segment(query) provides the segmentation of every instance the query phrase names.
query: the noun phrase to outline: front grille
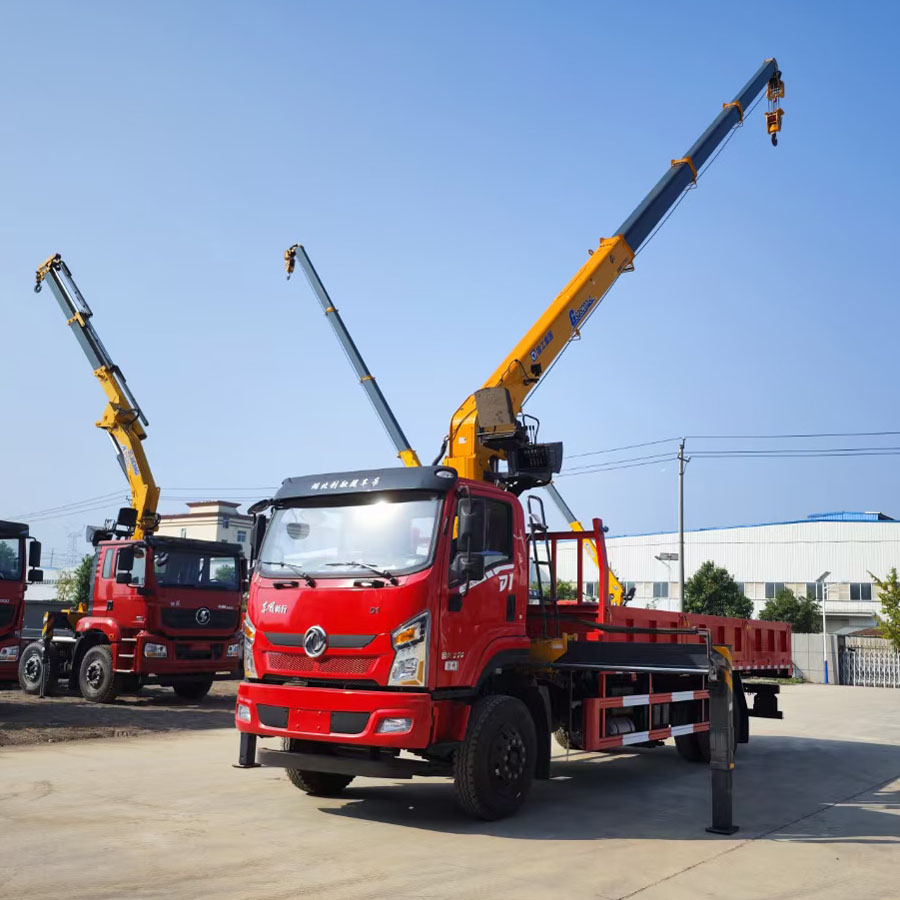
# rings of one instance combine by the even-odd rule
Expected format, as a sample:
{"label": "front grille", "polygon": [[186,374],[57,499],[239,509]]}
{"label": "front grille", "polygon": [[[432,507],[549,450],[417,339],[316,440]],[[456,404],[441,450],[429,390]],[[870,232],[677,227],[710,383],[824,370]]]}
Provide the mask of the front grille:
{"label": "front grille", "polygon": [[217,659],[222,655],[223,644],[211,644],[206,647],[196,648],[192,648],[186,645],[176,644],[175,653],[176,660],[210,660]]}
{"label": "front grille", "polygon": [[358,675],[367,674],[373,666],[377,657],[371,656],[341,656],[327,657],[321,660],[314,660],[303,654],[296,653],[266,652],[267,669],[295,673],[307,673],[311,675],[324,674]]}
{"label": "front grille", "polygon": [[0,629],[8,627],[13,621],[16,609],[15,605],[0,604]]}
{"label": "front grille", "polygon": [[164,627],[186,631],[221,630],[237,630],[239,618],[239,610],[219,610],[209,609],[209,621],[203,624],[197,621],[197,609],[169,608],[161,610],[161,622]]}

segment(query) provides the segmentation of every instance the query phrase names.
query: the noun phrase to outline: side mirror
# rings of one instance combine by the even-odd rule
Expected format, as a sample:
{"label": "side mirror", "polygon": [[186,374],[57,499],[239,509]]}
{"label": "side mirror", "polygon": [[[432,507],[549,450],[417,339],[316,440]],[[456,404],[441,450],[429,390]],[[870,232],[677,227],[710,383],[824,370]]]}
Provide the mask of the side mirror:
{"label": "side mirror", "polygon": [[482,551],[484,547],[485,517],[485,505],[482,499],[464,498],[459,501],[457,510],[458,524],[457,546],[460,554],[469,554]]}
{"label": "side mirror", "polygon": [[132,581],[132,575],[130,571],[117,571],[116,576],[116,583],[119,584],[130,585]]}
{"label": "side mirror", "polygon": [[249,588],[249,564],[247,559],[242,556],[239,561],[240,583],[240,588],[242,592],[246,592]]}
{"label": "side mirror", "polygon": [[250,563],[252,564],[258,558],[260,549],[268,526],[268,517],[262,514],[255,514],[251,534],[251,546]]}
{"label": "side mirror", "polygon": [[42,583],[44,574],[42,570],[38,568],[31,568],[28,573],[28,579],[29,583]]}
{"label": "side mirror", "polygon": [[484,557],[476,554],[468,553],[458,553],[451,564],[451,576],[454,581],[461,582],[477,581],[484,578],[485,570],[485,562]]}
{"label": "side mirror", "polygon": [[[134,567],[135,554],[133,546],[124,546],[118,551],[117,562],[117,583],[130,583],[130,574]],[[120,581],[118,576],[125,573],[129,576],[127,581]]]}
{"label": "side mirror", "polygon": [[29,567],[34,568],[38,568],[41,564],[42,546],[40,541],[32,540],[29,547],[28,562]]}
{"label": "side mirror", "polygon": [[132,507],[125,507],[119,509],[117,517],[117,525],[127,530],[133,531],[137,524],[137,510]]}

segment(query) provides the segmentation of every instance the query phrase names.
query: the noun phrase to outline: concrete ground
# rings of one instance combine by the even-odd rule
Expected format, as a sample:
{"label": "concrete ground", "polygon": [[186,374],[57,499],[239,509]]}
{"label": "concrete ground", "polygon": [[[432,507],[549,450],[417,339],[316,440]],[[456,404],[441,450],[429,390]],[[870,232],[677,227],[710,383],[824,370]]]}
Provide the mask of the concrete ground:
{"label": "concrete ground", "polygon": [[740,747],[735,780],[735,820],[742,828],[733,838],[708,835],[709,770],[683,762],[671,747],[590,758],[559,756],[551,782],[537,783],[522,813],[497,824],[471,821],[453,808],[451,783],[443,779],[391,783],[360,779],[335,801],[305,797],[278,770],[230,768],[237,751],[236,733],[220,729],[0,750],[0,811],[3,817],[0,896],[8,898],[250,898],[254,900],[392,898],[474,900],[594,898],[773,900],[895,900],[900,894],[900,691],[788,684],[782,693],[783,721],[752,720],[752,744]]}

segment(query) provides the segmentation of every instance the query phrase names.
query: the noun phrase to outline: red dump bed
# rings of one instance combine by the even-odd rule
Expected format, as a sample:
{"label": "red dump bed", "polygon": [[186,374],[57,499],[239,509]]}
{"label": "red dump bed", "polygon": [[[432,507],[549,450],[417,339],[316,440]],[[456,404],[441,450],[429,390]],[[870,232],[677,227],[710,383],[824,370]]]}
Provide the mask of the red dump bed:
{"label": "red dump bed", "polygon": [[[610,606],[606,610],[609,624],[634,627],[669,628],[701,627],[710,629],[713,644],[726,645],[731,648],[734,669],[749,674],[755,673],[788,677],[792,674],[791,651],[791,627],[787,623],[691,614],[617,606]],[[613,640],[669,642],[694,640],[688,637],[673,635],[619,634],[604,634],[602,640]]]}
{"label": "red dump bed", "polygon": [[[602,521],[594,518],[592,530],[582,532],[548,532],[539,537],[539,558],[547,559],[541,572],[552,571],[558,582],[563,558],[568,559],[563,580],[570,580],[576,599],[559,601],[561,631],[577,634],[580,640],[667,643],[700,643],[704,638],[691,635],[674,635],[643,633],[617,633],[590,628],[591,623],[638,628],[679,629],[698,627],[710,630],[713,644],[730,646],[732,652],[733,668],[739,672],[777,677],[790,677],[792,673],[790,625],[786,623],[705,615],[598,603],[588,600],[584,581],[599,576],[599,584],[606,584],[609,570]],[[545,614],[531,605],[528,611],[528,633],[533,638],[546,633]],[[532,563],[532,579],[536,568]]]}

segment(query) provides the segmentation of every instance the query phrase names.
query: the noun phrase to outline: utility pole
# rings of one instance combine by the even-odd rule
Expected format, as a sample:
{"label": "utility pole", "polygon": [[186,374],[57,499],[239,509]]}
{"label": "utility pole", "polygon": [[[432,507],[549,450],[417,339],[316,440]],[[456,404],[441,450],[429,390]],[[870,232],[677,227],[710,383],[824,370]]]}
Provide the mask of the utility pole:
{"label": "utility pole", "polygon": [[685,571],[684,552],[684,474],[686,465],[690,460],[684,456],[685,438],[681,438],[678,455],[679,497],[678,509],[679,527],[679,550],[678,554],[679,566],[679,594],[677,611],[684,612]]}

